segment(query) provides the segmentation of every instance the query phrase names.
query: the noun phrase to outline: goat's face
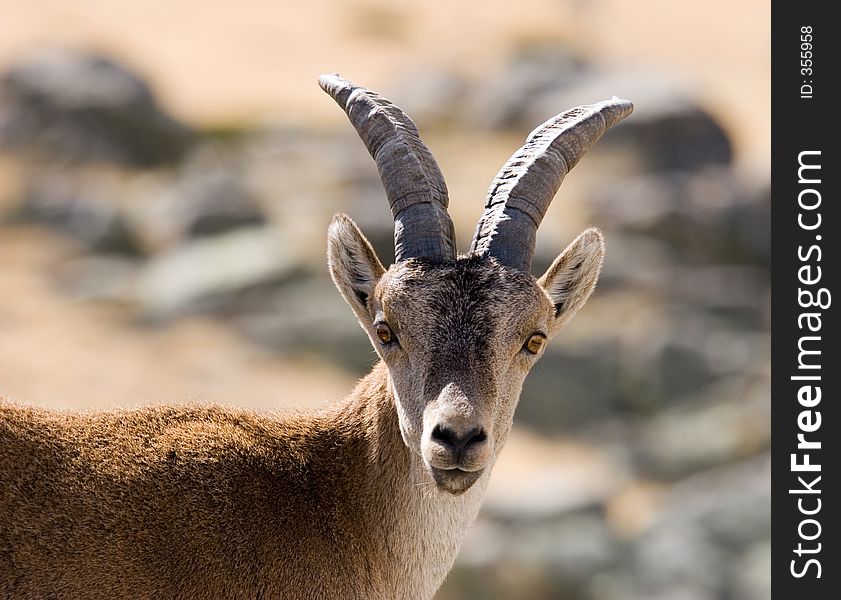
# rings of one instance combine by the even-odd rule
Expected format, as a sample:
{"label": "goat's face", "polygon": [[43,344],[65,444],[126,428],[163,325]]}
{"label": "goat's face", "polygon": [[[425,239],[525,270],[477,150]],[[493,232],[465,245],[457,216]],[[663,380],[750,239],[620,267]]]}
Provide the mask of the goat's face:
{"label": "goat's face", "polygon": [[389,369],[403,441],[420,458],[440,491],[456,495],[465,492],[492,465],[509,432],[524,378],[546,348],[546,343],[584,303],[594,287],[603,257],[603,242],[598,230],[586,230],[561,254],[540,280],[489,258],[467,257],[441,262],[411,259],[384,269],[367,240],[349,218],[339,214],[330,226],[328,256],[332,278]]}

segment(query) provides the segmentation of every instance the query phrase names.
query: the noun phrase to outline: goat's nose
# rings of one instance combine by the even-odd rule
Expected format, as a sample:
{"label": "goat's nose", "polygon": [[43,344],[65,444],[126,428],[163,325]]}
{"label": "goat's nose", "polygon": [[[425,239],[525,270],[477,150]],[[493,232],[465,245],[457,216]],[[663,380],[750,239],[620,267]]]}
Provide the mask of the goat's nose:
{"label": "goat's nose", "polygon": [[436,425],[431,434],[432,438],[444,446],[460,459],[464,452],[472,446],[486,441],[487,437],[485,430],[479,427],[475,427],[464,434],[460,435],[455,431],[444,426]]}

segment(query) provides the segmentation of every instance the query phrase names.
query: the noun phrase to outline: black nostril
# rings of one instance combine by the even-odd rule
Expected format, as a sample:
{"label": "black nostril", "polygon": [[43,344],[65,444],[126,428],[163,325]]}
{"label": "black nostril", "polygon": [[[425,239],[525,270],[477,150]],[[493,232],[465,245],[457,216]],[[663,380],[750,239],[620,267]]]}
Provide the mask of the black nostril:
{"label": "black nostril", "polygon": [[456,452],[460,452],[468,446],[486,441],[487,436],[483,428],[476,427],[469,431],[465,435],[460,436],[454,431],[448,428],[436,425],[432,432],[431,437]]}
{"label": "black nostril", "polygon": [[436,425],[431,434],[432,438],[442,443],[447,446],[456,446],[456,442],[458,437],[455,432],[447,428],[444,428],[439,425]]}

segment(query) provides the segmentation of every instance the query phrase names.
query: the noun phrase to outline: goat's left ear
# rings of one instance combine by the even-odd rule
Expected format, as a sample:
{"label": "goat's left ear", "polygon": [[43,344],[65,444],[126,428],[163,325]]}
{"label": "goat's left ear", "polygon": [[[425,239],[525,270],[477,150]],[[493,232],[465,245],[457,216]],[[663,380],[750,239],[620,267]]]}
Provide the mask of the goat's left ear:
{"label": "goat's left ear", "polygon": [[601,270],[605,249],[604,240],[600,231],[595,228],[589,228],[580,234],[555,260],[538,282],[548,294],[555,306],[555,318],[551,333],[555,333],[572,318],[585,303],[594,289]]}
{"label": "goat's left ear", "polygon": [[385,271],[371,244],[355,224],[347,215],[337,213],[332,220],[328,232],[328,265],[332,279],[346,301],[350,305],[363,327],[367,330],[372,316],[369,309],[369,299],[373,294],[375,286]]}

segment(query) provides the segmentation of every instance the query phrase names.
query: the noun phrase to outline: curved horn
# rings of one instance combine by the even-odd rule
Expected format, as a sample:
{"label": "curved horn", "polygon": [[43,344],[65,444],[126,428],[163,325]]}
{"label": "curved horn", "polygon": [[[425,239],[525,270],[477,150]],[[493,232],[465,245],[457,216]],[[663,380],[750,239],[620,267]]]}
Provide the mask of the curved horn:
{"label": "curved horn", "polygon": [[532,131],[525,143],[505,164],[494,179],[488,192],[485,210],[478,223],[470,250],[472,254],[493,256],[506,265],[529,273],[534,252],[536,231],[564,177],[609,128],[633,112],[632,102],[615,97],[598,103],[573,108],[553,117]]}
{"label": "curved horn", "polygon": [[444,179],[433,156],[420,139],[416,126],[402,110],[376,93],[353,84],[335,74],[320,76],[319,84],[344,110],[375,161],[390,205],[395,224],[395,261],[416,257],[453,259],[456,254],[454,227],[447,212],[448,194]]}

